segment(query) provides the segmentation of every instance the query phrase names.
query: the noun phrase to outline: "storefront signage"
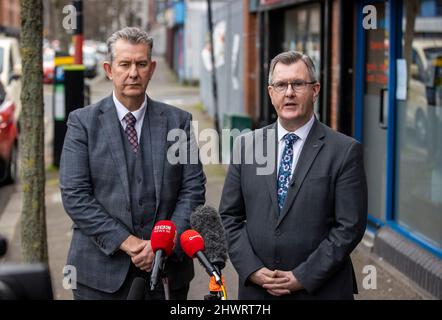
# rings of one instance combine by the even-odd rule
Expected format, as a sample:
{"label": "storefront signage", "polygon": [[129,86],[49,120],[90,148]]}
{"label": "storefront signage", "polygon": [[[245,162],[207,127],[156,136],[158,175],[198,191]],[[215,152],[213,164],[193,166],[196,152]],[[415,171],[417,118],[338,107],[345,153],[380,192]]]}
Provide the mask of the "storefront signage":
{"label": "storefront signage", "polygon": [[405,101],[407,98],[407,67],[406,60],[404,59],[397,59],[397,78],[396,95],[396,99]]}

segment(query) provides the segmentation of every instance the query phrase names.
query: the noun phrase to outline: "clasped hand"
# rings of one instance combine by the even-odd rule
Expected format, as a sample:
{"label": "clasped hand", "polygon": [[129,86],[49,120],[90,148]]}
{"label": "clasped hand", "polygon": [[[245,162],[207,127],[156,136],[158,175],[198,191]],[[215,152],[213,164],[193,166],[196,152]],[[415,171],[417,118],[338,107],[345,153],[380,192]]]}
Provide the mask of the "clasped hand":
{"label": "clasped hand", "polygon": [[152,266],[154,258],[154,254],[152,249],[150,240],[143,240],[131,235],[121,244],[120,249],[126,252],[131,258],[133,264],[137,267],[144,271],[149,272],[152,270]]}
{"label": "clasped hand", "polygon": [[289,294],[294,291],[300,290],[303,288],[300,282],[296,279],[294,275],[291,271],[271,270],[267,268],[263,267],[252,274],[249,278],[249,280],[257,284],[267,290],[268,293],[275,296],[280,296]]}

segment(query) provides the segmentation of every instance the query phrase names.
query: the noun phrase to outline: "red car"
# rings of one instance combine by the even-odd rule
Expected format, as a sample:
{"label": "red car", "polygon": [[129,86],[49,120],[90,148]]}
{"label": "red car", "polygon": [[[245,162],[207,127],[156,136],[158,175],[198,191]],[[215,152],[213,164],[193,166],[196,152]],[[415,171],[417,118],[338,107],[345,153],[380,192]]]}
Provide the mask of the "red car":
{"label": "red car", "polygon": [[3,86],[0,81],[0,183],[14,183],[17,178],[17,169],[18,162],[17,158],[18,150],[18,133],[17,122],[14,115],[16,106],[7,96]]}
{"label": "red car", "polygon": [[54,75],[55,65],[54,61],[55,57],[55,52],[53,49],[47,48],[44,50],[43,57],[43,83],[48,84],[52,84],[54,79]]}

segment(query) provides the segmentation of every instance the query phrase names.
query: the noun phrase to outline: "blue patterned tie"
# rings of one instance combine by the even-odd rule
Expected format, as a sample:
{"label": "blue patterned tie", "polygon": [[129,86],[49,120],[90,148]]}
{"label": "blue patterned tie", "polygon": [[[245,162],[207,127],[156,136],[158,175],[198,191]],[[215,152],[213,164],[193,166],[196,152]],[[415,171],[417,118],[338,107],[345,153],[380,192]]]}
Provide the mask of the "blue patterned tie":
{"label": "blue patterned tie", "polygon": [[287,133],[283,138],[285,142],[285,145],[281,159],[278,173],[277,186],[278,205],[280,210],[281,210],[284,204],[286,198],[291,177],[292,166],[293,160],[293,145],[299,138],[296,134],[292,133]]}

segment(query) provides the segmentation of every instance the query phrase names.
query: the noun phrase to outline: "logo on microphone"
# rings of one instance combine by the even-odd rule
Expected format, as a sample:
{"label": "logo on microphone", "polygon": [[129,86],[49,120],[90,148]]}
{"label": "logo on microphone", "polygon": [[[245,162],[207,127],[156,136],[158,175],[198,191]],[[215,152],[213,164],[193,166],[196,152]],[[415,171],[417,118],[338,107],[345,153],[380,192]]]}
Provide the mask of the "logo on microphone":
{"label": "logo on microphone", "polygon": [[193,239],[198,238],[202,238],[202,236],[198,234],[199,235],[189,236],[188,239],[192,241]]}
{"label": "logo on microphone", "polygon": [[157,232],[165,232],[170,233],[172,231],[172,227],[168,225],[157,225],[154,227],[154,231]]}

